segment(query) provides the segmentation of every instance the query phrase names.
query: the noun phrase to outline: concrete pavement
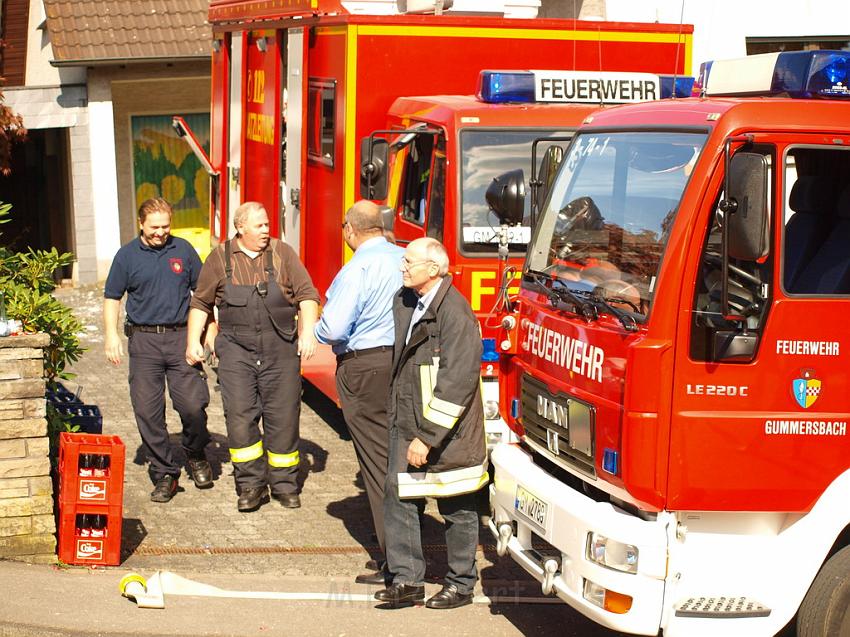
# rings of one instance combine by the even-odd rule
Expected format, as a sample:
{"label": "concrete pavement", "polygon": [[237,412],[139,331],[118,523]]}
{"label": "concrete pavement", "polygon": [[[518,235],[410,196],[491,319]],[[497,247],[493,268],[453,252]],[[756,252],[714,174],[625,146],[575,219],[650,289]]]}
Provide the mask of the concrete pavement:
{"label": "concrete pavement", "polygon": [[[77,378],[64,384],[72,391],[82,386],[82,401],[99,405],[104,418],[104,433],[119,435],[127,448],[121,566],[112,568],[56,567],[0,562],[0,635],[275,635],[294,632],[301,635],[421,634],[439,624],[450,626],[452,634],[614,635],[591,624],[562,604],[519,603],[540,596],[538,585],[508,559],[496,561],[489,532],[481,528],[479,559],[483,593],[505,599],[498,604],[479,603],[449,612],[414,608],[382,613],[369,598],[376,588],[354,585],[353,579],[376,549],[366,497],[359,482],[356,458],[340,412],[315,390],[306,385],[301,420],[302,508],[290,511],[273,502],[252,513],[238,513],[220,398],[212,373],[209,427],[214,439],[207,450],[215,475],[215,488],[201,491],[183,474],[178,495],[168,504],[150,503],[151,486],[128,395],[126,359],[117,368],[105,361],[101,320],[102,287],[57,290],[56,296],[73,309],[84,325],[83,344],[90,349],[71,370]],[[147,577],[159,569],[230,590],[291,592],[295,597],[271,600],[186,597],[167,598],[165,610],[140,609],[119,595],[118,581],[131,570]],[[424,537],[428,559],[428,593],[436,592],[446,568],[441,525],[433,503],[426,510]],[[179,419],[168,403],[167,416],[173,445],[179,453]],[[322,600],[303,599],[305,593],[322,593]]]}

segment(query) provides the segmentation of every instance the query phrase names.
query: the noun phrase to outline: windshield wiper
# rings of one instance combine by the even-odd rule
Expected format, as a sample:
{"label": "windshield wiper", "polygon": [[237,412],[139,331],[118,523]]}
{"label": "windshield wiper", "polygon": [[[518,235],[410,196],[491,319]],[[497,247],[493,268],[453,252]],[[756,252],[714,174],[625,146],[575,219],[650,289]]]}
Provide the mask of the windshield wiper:
{"label": "windshield wiper", "polygon": [[[532,278],[531,282],[534,289],[546,295],[553,307],[574,313],[589,321],[598,319],[597,307],[591,302],[582,298],[573,290],[557,279],[552,279],[531,270],[525,273]],[[546,286],[545,281],[551,282],[553,287]],[[559,288],[554,287],[555,282],[559,284]]]}
{"label": "windshield wiper", "polygon": [[[575,313],[589,321],[598,319],[600,310],[613,315],[621,324],[627,332],[635,332],[639,330],[637,320],[628,312],[616,307],[612,303],[617,302],[632,305],[629,301],[615,297],[602,297],[591,292],[570,288],[565,282],[558,279],[551,279],[535,272],[529,271],[525,273],[531,277],[534,289],[546,295],[553,307]],[[544,281],[550,281],[553,287],[548,287]]]}
{"label": "windshield wiper", "polygon": [[639,330],[637,320],[629,313],[612,305],[613,302],[624,303],[634,306],[629,301],[616,297],[603,297],[591,294],[592,301],[619,320],[627,332],[635,332]]}
{"label": "windshield wiper", "polygon": [[625,303],[632,305],[628,300],[612,297],[603,297],[588,291],[577,290],[567,287],[565,283],[559,280],[554,280],[574,297],[580,296],[586,299],[585,303],[593,307],[595,318],[598,318],[598,312],[601,310],[610,314],[617,318],[627,332],[636,332],[639,328],[636,320],[631,314],[612,305],[613,302]]}

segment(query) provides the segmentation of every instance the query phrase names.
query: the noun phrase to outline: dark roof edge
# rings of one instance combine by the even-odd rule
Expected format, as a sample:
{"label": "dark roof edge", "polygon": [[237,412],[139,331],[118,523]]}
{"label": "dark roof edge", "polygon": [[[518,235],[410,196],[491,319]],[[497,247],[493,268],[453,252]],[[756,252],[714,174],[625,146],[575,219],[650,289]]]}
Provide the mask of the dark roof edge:
{"label": "dark roof edge", "polygon": [[58,67],[97,66],[104,66],[120,64],[134,64],[145,63],[168,62],[176,63],[185,62],[192,62],[211,59],[211,53],[207,55],[181,56],[140,57],[124,58],[102,58],[67,60],[50,60],[51,66]]}

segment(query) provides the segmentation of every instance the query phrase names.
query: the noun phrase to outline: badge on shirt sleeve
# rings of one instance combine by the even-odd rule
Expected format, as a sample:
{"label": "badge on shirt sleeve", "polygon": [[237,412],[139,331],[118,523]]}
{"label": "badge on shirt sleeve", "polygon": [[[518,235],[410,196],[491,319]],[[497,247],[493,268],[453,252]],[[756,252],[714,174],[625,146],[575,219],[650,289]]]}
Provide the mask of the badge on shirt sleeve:
{"label": "badge on shirt sleeve", "polygon": [[170,258],[169,260],[170,266],[172,270],[175,274],[180,274],[183,270],[183,263],[182,258]]}

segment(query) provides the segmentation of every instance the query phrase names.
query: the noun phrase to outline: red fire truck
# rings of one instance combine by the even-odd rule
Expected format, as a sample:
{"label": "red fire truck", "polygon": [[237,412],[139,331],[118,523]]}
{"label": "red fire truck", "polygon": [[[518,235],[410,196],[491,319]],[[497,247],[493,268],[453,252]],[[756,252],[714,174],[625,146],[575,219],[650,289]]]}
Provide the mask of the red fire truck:
{"label": "red fire truck", "polygon": [[[798,636],[850,635],[850,403],[850,377],[844,365],[850,340],[840,317],[850,298],[850,53],[806,51],[763,55],[705,65],[701,97],[622,106],[598,111],[576,133],[540,213],[522,272],[520,293],[500,335],[503,414],[522,437],[520,445],[499,445],[493,453],[492,524],[499,554],[507,553],[542,583],[542,588],[601,624],[621,631],[649,635],[775,635],[796,616]],[[506,188],[498,205],[505,222],[515,222],[516,197]]]}
{"label": "red fire truck", "polygon": [[[209,18],[213,31],[210,171],[213,175],[211,229],[213,244],[233,234],[230,213],[245,200],[261,201],[270,213],[272,235],[283,236],[299,253],[320,291],[324,292],[347,256],[339,225],[345,211],[358,198],[362,138],[387,126],[387,111],[400,95],[470,93],[482,68],[549,67],[556,61],[559,68],[675,74],[690,66],[692,30],[691,26],[510,18],[492,14],[368,15],[371,4],[376,12],[387,2],[349,2],[337,0],[210,0]],[[454,207],[461,193],[451,190],[443,195],[444,217],[439,220],[431,204],[442,195],[432,190],[435,170],[418,174],[428,202],[417,220],[400,212],[395,231],[400,243],[425,234],[428,228],[443,226],[452,264],[459,264],[464,290],[479,290],[478,302],[483,309],[495,299],[494,278],[466,269],[467,256],[476,263],[476,272],[496,267],[495,252],[477,243],[468,251],[458,230],[460,222]],[[323,391],[334,398],[333,361],[328,349],[305,367],[304,374]],[[456,184],[452,171],[459,147],[443,128],[433,157],[443,157],[447,186]],[[524,126],[539,126],[539,117]]]}
{"label": "red fire truck", "polygon": [[[603,104],[661,98],[662,91],[672,90],[672,77],[662,88],[659,77],[635,73],[538,71],[533,72],[481,71],[476,96],[398,97],[389,110],[387,130],[373,134],[362,150],[367,166],[371,155],[385,170],[375,177],[375,185],[363,184],[361,195],[386,201],[389,207],[386,223],[400,244],[427,235],[444,242],[451,253],[451,271],[455,285],[468,299],[481,324],[485,351],[482,363],[482,383],[488,441],[492,445],[509,433],[499,412],[497,333],[499,326],[495,310],[500,297],[496,261],[498,257],[499,225],[484,197],[494,178],[514,167],[528,165],[533,143],[537,139],[537,152],[543,156],[550,147],[566,144],[584,119]],[[523,204],[522,223],[510,228],[506,243],[506,261],[516,278],[531,234],[529,201]],[[591,95],[591,88],[606,82],[612,86],[604,96]],[[515,294],[519,289],[510,281],[505,292]],[[586,89],[586,94],[571,90],[573,86]]]}

